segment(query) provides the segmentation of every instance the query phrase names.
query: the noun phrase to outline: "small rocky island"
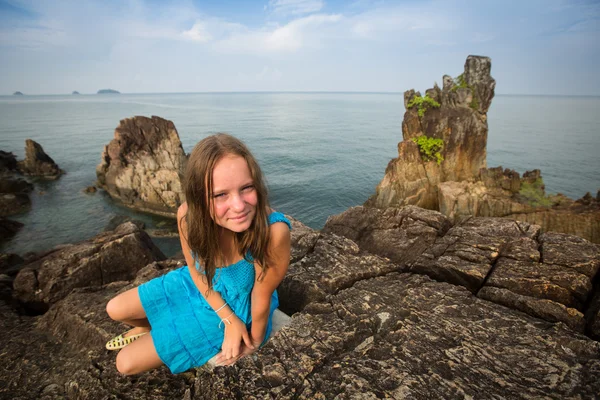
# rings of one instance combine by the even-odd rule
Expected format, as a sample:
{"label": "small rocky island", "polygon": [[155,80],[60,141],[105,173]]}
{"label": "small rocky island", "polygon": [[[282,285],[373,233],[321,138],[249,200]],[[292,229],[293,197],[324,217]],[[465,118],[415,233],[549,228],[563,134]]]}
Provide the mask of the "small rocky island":
{"label": "small rocky island", "polygon": [[81,94],[77,91],[74,91],[73,90],[72,95],[78,95]]}
{"label": "small rocky island", "polygon": [[[354,207],[329,218],[321,231],[312,230],[292,218],[292,249],[289,270],[279,289],[280,309],[292,317],[290,323],[273,336],[261,350],[231,367],[199,368],[174,376],[165,367],[133,377],[121,376],[114,367],[116,353],[105,350],[103,344],[126,328],[106,316],[106,303],[114,295],[183,265],[182,258],[166,259],[139,225],[127,221],[84,242],[62,245],[49,252],[27,257],[18,269],[7,269],[0,282],[0,398],[76,399],[117,398],[180,399],[267,398],[288,399],[455,399],[513,398],[518,399],[596,399],[600,391],[600,246],[575,235],[543,231],[540,225],[508,218],[450,215],[404,202],[396,187],[413,194],[410,201],[436,201],[435,188],[425,186],[430,169],[439,168],[454,180],[478,171],[483,156],[464,160],[449,151],[462,145],[451,133],[488,135],[484,115],[490,101],[490,80],[472,79],[487,70],[488,58],[468,58],[467,66],[471,74],[465,82],[444,83],[445,89],[427,96],[436,102],[461,106],[448,117],[446,151],[440,156],[457,164],[454,172],[431,151],[432,162],[420,150],[418,140],[399,144],[399,159],[413,161],[415,169],[404,168],[393,159],[374,198],[365,206]],[[173,122],[156,117],[137,117],[121,121],[113,139],[105,148],[97,172],[100,185],[115,198],[132,207],[146,207],[162,213],[182,201],[180,184],[173,182],[186,158]],[[413,92],[405,97],[414,129],[422,129],[424,118],[436,105]],[[483,136],[469,149],[485,151]],[[140,193],[157,192],[149,204]],[[500,180],[510,190],[516,179]],[[414,183],[418,172],[424,172],[421,182]],[[402,186],[401,172],[409,183]],[[470,124],[458,126],[465,117]],[[381,200],[397,202],[386,206]]]}
{"label": "small rocky island", "polygon": [[120,94],[120,92],[116,90],[110,89],[100,89],[102,90],[98,90],[97,94]]}
{"label": "small rocky island", "polygon": [[24,95],[22,92],[18,91],[17,91],[13,93],[13,95],[20,96]]}

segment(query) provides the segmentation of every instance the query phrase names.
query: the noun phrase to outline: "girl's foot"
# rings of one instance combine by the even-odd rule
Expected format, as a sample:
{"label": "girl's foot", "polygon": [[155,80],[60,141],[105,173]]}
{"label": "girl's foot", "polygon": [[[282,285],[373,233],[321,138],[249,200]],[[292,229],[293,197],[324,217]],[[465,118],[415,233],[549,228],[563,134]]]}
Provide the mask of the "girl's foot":
{"label": "girl's foot", "polygon": [[145,327],[136,327],[122,334],[117,336],[106,343],[106,349],[111,350],[118,350],[128,345],[149,332],[149,328]]}

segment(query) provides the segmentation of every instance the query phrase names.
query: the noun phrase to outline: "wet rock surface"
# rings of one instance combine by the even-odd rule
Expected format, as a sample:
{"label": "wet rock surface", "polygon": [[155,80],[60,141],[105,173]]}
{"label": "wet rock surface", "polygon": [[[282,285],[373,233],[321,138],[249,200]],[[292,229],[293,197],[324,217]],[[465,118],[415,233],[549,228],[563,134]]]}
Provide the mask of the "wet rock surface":
{"label": "wet rock surface", "polygon": [[185,200],[181,183],[186,161],[186,157],[177,132],[173,122],[154,116],[150,118],[137,116],[121,120],[115,131],[114,138],[104,149],[100,163],[96,169],[98,185],[106,190],[110,196],[131,208],[167,216],[176,216],[177,207]]}

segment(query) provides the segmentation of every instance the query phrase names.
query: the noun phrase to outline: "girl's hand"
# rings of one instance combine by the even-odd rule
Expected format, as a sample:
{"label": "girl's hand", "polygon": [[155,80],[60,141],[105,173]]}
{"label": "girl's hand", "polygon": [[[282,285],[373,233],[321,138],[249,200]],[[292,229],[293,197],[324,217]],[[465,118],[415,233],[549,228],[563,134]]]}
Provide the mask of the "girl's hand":
{"label": "girl's hand", "polygon": [[224,322],[225,326],[224,338],[222,346],[222,350],[217,357],[220,357],[224,360],[228,360],[237,359],[241,352],[243,343],[244,347],[250,348],[254,351],[254,346],[251,340],[245,325],[237,316],[232,315],[224,319],[230,321],[231,323]]}
{"label": "girl's hand", "polygon": [[215,359],[215,366],[229,366],[234,364],[241,358],[245,356],[249,355],[253,353],[261,346],[262,340],[252,340],[253,347],[248,347],[244,342],[241,346],[241,350],[240,354],[236,357],[230,359],[226,359],[223,352],[219,353]]}

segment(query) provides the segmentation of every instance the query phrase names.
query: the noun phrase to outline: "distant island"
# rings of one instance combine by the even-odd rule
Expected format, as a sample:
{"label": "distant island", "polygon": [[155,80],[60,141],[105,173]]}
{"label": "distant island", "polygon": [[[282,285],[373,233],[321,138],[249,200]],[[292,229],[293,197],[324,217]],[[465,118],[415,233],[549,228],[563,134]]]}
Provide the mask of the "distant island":
{"label": "distant island", "polygon": [[73,90],[72,95],[78,95],[81,94],[77,91],[74,91]]}
{"label": "distant island", "polygon": [[97,94],[120,94],[120,92],[112,89],[102,89],[98,91]]}
{"label": "distant island", "polygon": [[22,92],[18,91],[17,91],[12,94],[14,95],[24,95]]}

